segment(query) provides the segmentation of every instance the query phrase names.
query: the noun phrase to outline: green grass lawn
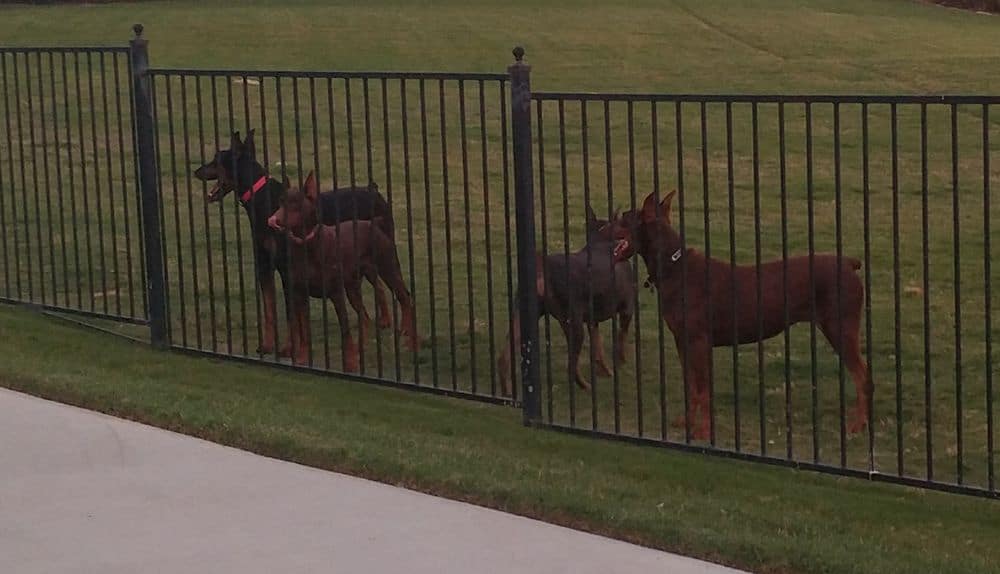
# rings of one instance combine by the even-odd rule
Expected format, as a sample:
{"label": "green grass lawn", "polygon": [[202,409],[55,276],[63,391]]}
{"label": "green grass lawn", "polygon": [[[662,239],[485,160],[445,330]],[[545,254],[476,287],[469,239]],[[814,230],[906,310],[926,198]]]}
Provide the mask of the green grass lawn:
{"label": "green grass lawn", "polygon": [[606,442],[523,428],[516,410],[344,382],[335,379],[178,356],[70,326],[20,309],[1,307],[0,338],[5,359],[0,365],[0,385],[190,434],[260,453],[422,490],[762,572],[884,573],[889,572],[992,572],[1000,563],[996,502]]}
{"label": "green grass lawn", "polygon": [[[144,22],[154,67],[313,70],[432,70],[503,73],[515,43],[526,46],[536,90],[702,93],[999,93],[1000,81],[990,71],[998,58],[997,19],[909,1],[679,2],[364,3],[288,2],[221,3],[153,2],[93,6],[0,8],[5,45],[125,44],[133,22]],[[412,283],[425,345],[417,355],[398,351],[391,333],[367,344],[366,373],[490,394],[495,381],[490,364],[503,345],[512,277],[507,268],[512,240],[509,161],[504,164],[502,87],[490,82],[277,80],[275,78],[156,78],[156,109],[172,334],[177,345],[253,355],[259,324],[246,220],[233,201],[206,207],[190,173],[237,129],[257,128],[259,153],[273,173],[286,172],[293,180],[318,167],[325,186],[372,177],[392,199],[404,274]],[[984,315],[988,297],[996,310],[1000,265],[987,277],[984,233],[1000,237],[999,110],[989,115],[991,208],[984,210],[983,109],[972,105],[956,108],[958,182],[953,182],[950,108],[927,107],[927,290],[924,286],[921,124],[920,106],[898,106],[898,221],[894,221],[889,106],[872,104],[868,111],[871,264],[863,270],[871,284],[871,360],[875,384],[872,461],[866,434],[847,438],[846,466],[921,477],[927,472],[927,428],[932,429],[934,478],[984,486],[988,478],[985,333],[998,330]],[[61,62],[6,57],[4,115],[12,122],[0,144],[3,238],[4,296],[39,300],[43,286],[59,303],[127,314],[142,308],[133,179],[127,119],[118,113],[113,71],[125,76],[124,62],[68,59],[65,81]],[[543,105],[535,161],[540,240],[550,252],[579,249],[587,195],[600,214],[643,198],[657,182],[662,191],[684,185],[684,229],[691,245],[748,264],[756,257],[752,109],[747,103],[733,106],[733,232],[730,236],[725,106],[707,105],[703,164],[699,106],[663,104],[634,104],[630,162],[628,106],[588,104],[586,136],[579,103],[564,104],[562,138],[557,104]],[[819,337],[813,380],[808,326],[793,328],[787,354],[780,337],[763,345],[760,369],[755,345],[740,347],[735,370],[730,349],[717,349],[714,362],[718,446],[782,455],[790,442],[794,458],[840,465],[838,361]],[[565,343],[556,325],[543,355],[546,418],[552,422],[682,440],[680,431],[661,428],[661,387],[668,418],[681,411],[680,371],[669,333],[662,342],[652,294],[642,291],[634,354],[613,379],[599,379],[591,396],[569,390],[564,373]],[[840,106],[840,230],[843,253],[862,259],[865,247],[861,108],[854,104]],[[833,107],[826,104],[812,107],[814,243],[818,251],[834,251],[838,237]],[[782,243],[778,107],[758,105],[760,251],[764,260],[781,256]],[[805,106],[785,106],[788,250],[799,254],[809,248]],[[313,302],[314,363],[335,370],[340,366],[337,323]],[[786,437],[785,386],[790,390],[792,432]],[[33,154],[58,139],[60,154]],[[45,103],[29,109],[29,89]],[[47,173],[56,184],[33,186]],[[931,388],[930,419],[923,394]],[[101,217],[112,204],[117,217]],[[855,396],[848,380],[845,401]]]}

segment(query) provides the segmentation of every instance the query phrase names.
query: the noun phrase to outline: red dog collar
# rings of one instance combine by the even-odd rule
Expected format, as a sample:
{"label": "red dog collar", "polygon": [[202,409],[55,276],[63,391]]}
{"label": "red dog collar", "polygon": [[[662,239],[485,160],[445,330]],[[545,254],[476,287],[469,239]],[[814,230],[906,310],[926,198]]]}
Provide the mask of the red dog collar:
{"label": "red dog collar", "polygon": [[243,203],[249,202],[256,193],[265,186],[268,180],[268,176],[264,175],[255,182],[252,187],[243,193],[240,198]]}

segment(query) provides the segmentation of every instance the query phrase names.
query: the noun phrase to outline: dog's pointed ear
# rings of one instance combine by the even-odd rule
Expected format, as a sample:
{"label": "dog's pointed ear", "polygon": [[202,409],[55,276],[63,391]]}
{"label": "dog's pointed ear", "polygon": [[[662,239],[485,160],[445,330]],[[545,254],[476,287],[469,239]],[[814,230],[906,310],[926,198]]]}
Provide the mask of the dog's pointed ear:
{"label": "dog's pointed ear", "polygon": [[646,222],[650,222],[655,221],[657,214],[657,205],[655,192],[652,192],[645,198],[641,213],[641,221]]}
{"label": "dog's pointed ear", "polygon": [[250,129],[247,134],[246,138],[243,142],[243,148],[245,153],[252,157],[255,156],[255,146],[254,139],[255,129]]}
{"label": "dog's pointed ear", "polygon": [[593,224],[597,222],[597,217],[591,205],[588,203],[586,206],[586,221],[588,226]]}
{"label": "dog's pointed ear", "polygon": [[230,149],[234,151],[240,150],[242,147],[242,142],[239,131],[234,131],[231,135]]}
{"label": "dog's pointed ear", "polygon": [[671,207],[672,201],[678,190],[673,190],[660,202],[660,210],[668,224],[671,222]]}
{"label": "dog's pointed ear", "polygon": [[318,186],[314,171],[310,171],[307,176],[304,182],[303,187],[306,197],[312,201],[316,201],[318,197]]}

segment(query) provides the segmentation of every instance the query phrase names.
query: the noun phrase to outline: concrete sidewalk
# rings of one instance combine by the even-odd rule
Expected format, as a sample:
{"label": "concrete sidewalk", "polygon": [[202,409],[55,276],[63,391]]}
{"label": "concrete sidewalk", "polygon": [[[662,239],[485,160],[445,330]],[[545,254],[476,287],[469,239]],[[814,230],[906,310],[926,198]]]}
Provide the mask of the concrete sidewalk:
{"label": "concrete sidewalk", "polygon": [[0,571],[15,573],[303,573],[573,573],[732,573],[737,571],[499,512],[351,477],[266,458],[189,437],[0,389]]}

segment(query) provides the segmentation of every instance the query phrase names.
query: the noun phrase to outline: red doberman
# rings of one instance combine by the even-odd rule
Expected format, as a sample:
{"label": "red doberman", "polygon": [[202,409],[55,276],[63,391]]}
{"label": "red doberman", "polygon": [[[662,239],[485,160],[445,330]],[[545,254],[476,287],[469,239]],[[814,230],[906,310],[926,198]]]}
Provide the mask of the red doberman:
{"label": "red doberman", "polygon": [[371,321],[363,304],[361,292],[362,279],[374,273],[389,287],[402,309],[401,331],[408,338],[409,348],[415,351],[419,346],[416,330],[413,302],[403,280],[397,251],[391,238],[382,230],[378,215],[371,220],[346,221],[329,226],[318,220],[317,205],[320,200],[315,174],[310,171],[301,189],[291,187],[286,179],[283,184],[286,192],[278,211],[267,221],[274,230],[285,234],[289,243],[290,315],[290,334],[293,362],[300,365],[307,362],[311,339],[308,316],[309,297],[328,298],[333,302],[340,325],[344,371],[352,372],[358,371],[359,349],[352,337],[344,296],[359,316],[361,341],[366,340]]}
{"label": "red doberman", "polygon": [[[612,234],[619,242],[615,249],[616,260],[625,260],[637,252],[644,261],[651,281],[657,289],[664,320],[674,336],[689,396],[686,415],[678,422],[692,425],[694,438],[707,439],[710,431],[708,374],[712,347],[751,343],[774,337],[798,322],[814,322],[844,361],[853,379],[856,390],[856,402],[849,432],[858,432],[866,426],[872,386],[869,369],[861,355],[860,332],[864,288],[856,272],[862,264],[856,259],[827,254],[794,257],[762,263],[759,268],[760,304],[758,308],[758,269],[753,265],[731,267],[730,263],[707,257],[694,248],[684,248],[680,234],[670,225],[673,191],[658,204],[654,193],[645,198],[641,211],[623,214],[614,220]],[[706,267],[710,274],[710,284],[706,284]],[[786,295],[788,308],[783,307]]]}

